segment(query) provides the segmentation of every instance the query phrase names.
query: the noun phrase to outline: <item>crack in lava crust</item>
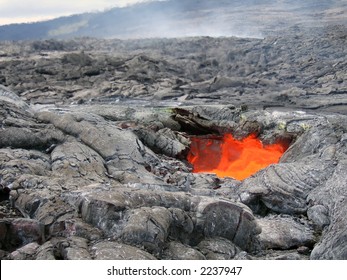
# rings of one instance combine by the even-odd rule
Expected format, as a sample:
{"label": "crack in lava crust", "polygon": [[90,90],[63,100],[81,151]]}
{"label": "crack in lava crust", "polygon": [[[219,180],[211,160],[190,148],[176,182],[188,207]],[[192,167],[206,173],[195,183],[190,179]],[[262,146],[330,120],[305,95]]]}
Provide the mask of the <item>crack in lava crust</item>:
{"label": "crack in lava crust", "polygon": [[288,144],[283,142],[279,142],[265,146],[254,134],[252,134],[241,140],[237,140],[230,134],[226,134],[221,137],[217,136],[201,137],[192,137],[190,150],[186,159],[192,164],[194,173],[214,173],[219,177],[231,177],[238,180],[242,180],[249,177],[260,170],[274,163],[278,163],[281,157],[288,147]]}

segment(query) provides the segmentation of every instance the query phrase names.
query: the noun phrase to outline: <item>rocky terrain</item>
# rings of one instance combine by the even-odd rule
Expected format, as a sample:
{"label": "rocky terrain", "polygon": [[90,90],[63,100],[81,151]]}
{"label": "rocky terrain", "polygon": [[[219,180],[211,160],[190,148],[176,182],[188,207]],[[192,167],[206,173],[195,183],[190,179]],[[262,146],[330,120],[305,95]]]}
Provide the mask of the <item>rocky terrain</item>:
{"label": "rocky terrain", "polygon": [[[347,173],[347,68],[346,49],[347,27],[341,25],[310,29],[292,28],[283,33],[260,39],[198,37],[169,39],[121,40],[98,40],[90,38],[17,42],[0,42],[0,116],[1,120],[0,143],[0,255],[2,259],[347,259]],[[291,144],[278,164],[271,165],[241,182],[232,178],[218,178],[212,174],[194,173],[186,158],[192,136],[221,135],[228,132],[240,139],[254,132],[265,144],[284,140]]]}

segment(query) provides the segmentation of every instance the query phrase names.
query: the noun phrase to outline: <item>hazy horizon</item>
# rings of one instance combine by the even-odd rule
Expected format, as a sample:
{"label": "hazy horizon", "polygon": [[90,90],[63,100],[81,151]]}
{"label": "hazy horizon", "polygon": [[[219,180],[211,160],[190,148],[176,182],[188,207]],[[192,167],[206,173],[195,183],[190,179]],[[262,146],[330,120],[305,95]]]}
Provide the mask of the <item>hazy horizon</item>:
{"label": "hazy horizon", "polygon": [[[289,27],[298,26],[309,28],[331,24],[347,24],[347,3],[343,0],[326,0],[318,2],[314,0],[308,0],[304,2],[299,0],[236,0],[232,1],[222,0],[218,1],[208,0],[125,0],[118,1],[110,0],[76,0],[69,5],[66,0],[58,2],[54,0],[48,0],[38,5],[38,0],[29,0],[20,6],[18,0],[5,1],[0,0],[0,10],[13,22],[16,18],[18,22],[29,22],[52,19],[52,20],[31,24],[1,26],[0,40],[21,40],[51,38],[68,38],[84,36],[103,38],[137,39],[141,38],[172,37],[213,36],[211,37],[230,36],[253,38],[263,38],[268,34],[281,31]],[[136,3],[150,3],[141,5],[131,6]],[[11,2],[19,4],[16,9]]]}

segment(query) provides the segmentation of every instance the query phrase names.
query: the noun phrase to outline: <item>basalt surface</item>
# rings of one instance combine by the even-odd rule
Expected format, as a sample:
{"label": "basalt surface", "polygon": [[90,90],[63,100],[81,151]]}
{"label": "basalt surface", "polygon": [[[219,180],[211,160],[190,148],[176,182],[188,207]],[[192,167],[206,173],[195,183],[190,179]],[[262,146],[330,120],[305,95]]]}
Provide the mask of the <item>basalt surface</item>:
{"label": "basalt surface", "polygon": [[[195,38],[132,40],[97,40],[86,38],[69,41],[1,42],[0,61],[0,169],[0,255],[2,259],[269,259],[347,259],[347,119],[346,26],[335,26],[322,29],[296,30],[263,39],[215,38],[203,37]],[[241,181],[231,178],[219,178],[212,174],[192,173],[192,167],[186,160],[192,136],[220,135],[231,133],[237,140],[253,133],[267,145],[283,139],[291,145],[278,162]]]}

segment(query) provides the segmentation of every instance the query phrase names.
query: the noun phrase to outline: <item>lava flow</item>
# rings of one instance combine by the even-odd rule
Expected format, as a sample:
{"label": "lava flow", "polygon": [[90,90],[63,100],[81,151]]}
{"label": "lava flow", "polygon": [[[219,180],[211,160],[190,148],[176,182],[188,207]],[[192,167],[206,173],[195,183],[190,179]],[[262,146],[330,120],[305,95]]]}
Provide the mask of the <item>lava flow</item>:
{"label": "lava flow", "polygon": [[238,180],[242,180],[273,163],[277,163],[282,155],[288,147],[288,144],[279,142],[274,144],[264,146],[260,140],[254,135],[250,135],[242,140],[235,140],[231,134],[226,134],[222,137],[215,136],[211,137],[191,137],[191,147],[187,159],[192,164],[194,173],[199,173],[203,172],[208,173],[214,173],[219,177],[231,177]]}

